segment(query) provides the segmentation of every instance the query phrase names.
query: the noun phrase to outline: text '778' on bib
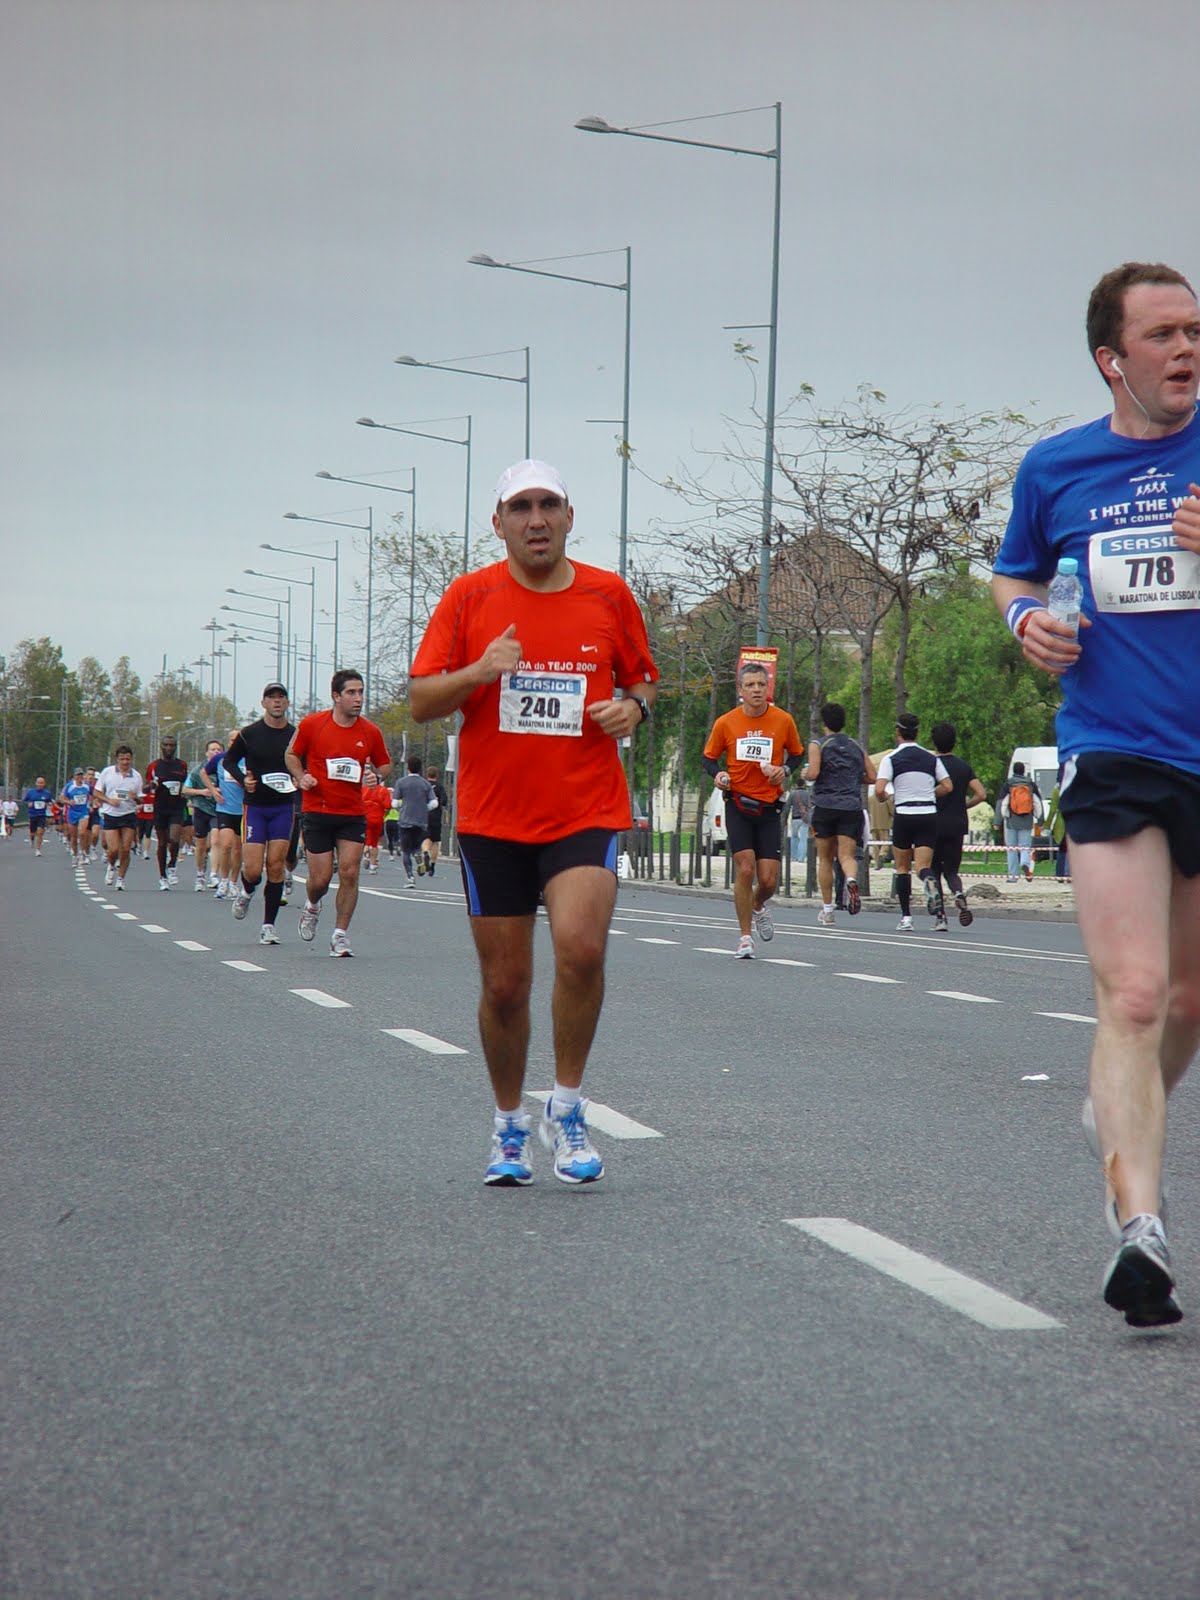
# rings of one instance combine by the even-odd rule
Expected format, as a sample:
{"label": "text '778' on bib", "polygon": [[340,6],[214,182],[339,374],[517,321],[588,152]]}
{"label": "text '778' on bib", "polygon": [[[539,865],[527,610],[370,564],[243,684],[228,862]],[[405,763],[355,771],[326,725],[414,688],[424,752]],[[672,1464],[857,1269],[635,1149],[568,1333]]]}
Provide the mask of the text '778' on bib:
{"label": "text '778' on bib", "polygon": [[499,727],[502,732],[539,734],[578,737],[582,735],[587,679],[585,674],[528,672],[501,675],[499,709]]}
{"label": "text '778' on bib", "polygon": [[1197,609],[1200,605],[1200,555],[1179,547],[1169,524],[1094,534],[1089,541],[1089,576],[1097,609],[1103,612],[1130,612],[1141,614],[1153,612]]}

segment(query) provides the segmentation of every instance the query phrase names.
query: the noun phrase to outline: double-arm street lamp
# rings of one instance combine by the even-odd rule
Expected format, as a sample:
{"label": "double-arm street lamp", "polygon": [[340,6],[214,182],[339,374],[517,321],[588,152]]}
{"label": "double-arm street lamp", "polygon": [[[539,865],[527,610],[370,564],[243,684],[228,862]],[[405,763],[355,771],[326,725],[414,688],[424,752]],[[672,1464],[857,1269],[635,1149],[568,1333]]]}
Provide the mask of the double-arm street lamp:
{"label": "double-arm street lamp", "polygon": [[[766,150],[685,138],[656,131],[652,128],[616,127],[599,117],[587,116],[576,121],[575,128],[585,132],[626,136],[772,160],[774,164],[774,211],[770,310],[768,367],[762,499],[762,520],[758,604],[757,642],[761,647],[767,644],[769,616],[770,542],[773,526],[773,472],[775,448],[776,364],[780,249],[781,181],[781,101],[772,106],[746,108],[750,111],[773,110],[775,121],[775,147]],[[696,117],[687,121],[711,120]],[[725,116],[741,113],[721,113]]]}
{"label": "double-arm street lamp", "polygon": [[[284,514],[285,519],[320,525],[326,525],[367,532],[367,580],[365,658],[364,669],[364,708],[371,703],[373,573],[374,563],[373,508],[367,506],[368,523],[363,524],[318,517],[290,512]],[[338,655],[338,636],[337,605],[335,600],[335,637],[334,641],[335,671],[340,669],[342,664]],[[333,475],[318,472],[317,477],[327,478]]]}
{"label": "double-arm street lamp", "polygon": [[[467,356],[436,362],[422,361],[410,355],[403,355],[395,358],[395,364],[454,373],[504,382],[522,384],[525,389],[525,419],[524,452],[527,459],[531,453],[531,421],[530,346],[525,346],[503,351],[485,353],[475,356]],[[520,377],[489,371],[482,371],[463,364],[510,354],[522,354],[524,358],[524,376]]]}
{"label": "double-arm street lamp", "polygon": [[316,585],[315,568],[310,568],[310,578],[306,579],[299,577],[266,572],[255,569],[242,569],[246,575],[254,576],[279,584],[288,586],[290,611],[290,594],[292,584],[310,587],[310,631],[309,682],[308,705],[310,711],[315,708],[315,589]]}
{"label": "double-arm street lamp", "polygon": [[[320,471],[315,475],[320,479],[366,487],[385,492],[394,492],[410,495],[412,502],[412,519],[410,533],[410,593],[409,616],[409,646],[411,660],[415,582],[416,546],[416,471],[415,466],[398,470],[408,470],[412,476],[411,488],[376,483],[333,474],[327,471]],[[371,596],[368,588],[368,601]]]}
{"label": "double-arm street lamp", "polygon": [[[222,604],[219,609],[236,615],[258,617],[273,622],[275,626],[274,636],[276,656],[276,676],[283,682],[285,674],[283,635],[283,602],[273,597],[253,595],[251,597],[270,599],[277,609],[272,613],[250,608],[244,608]],[[250,592],[228,589],[224,592],[238,594],[250,594]],[[240,627],[245,631],[249,631],[245,623],[236,623],[235,627]]]}
{"label": "double-arm street lamp", "polygon": [[[625,279],[622,284],[566,273],[546,270],[544,262],[502,262],[483,252],[469,257],[469,264],[516,272],[613,290],[625,294],[624,358],[622,431],[620,448],[621,464],[621,491],[619,549],[619,574],[625,578],[627,563],[628,520],[629,427],[631,321],[631,248],[627,246],[620,250],[586,253],[598,255],[625,254]],[[585,259],[586,255],[581,253],[543,260],[552,261]]]}
{"label": "double-arm street lamp", "polygon": [[[357,425],[384,430],[415,437],[429,439],[465,447],[466,453],[465,497],[463,547],[463,571],[467,570],[469,562],[469,533],[472,433],[472,416],[468,414],[465,419],[467,426],[465,439],[422,431],[407,425],[396,425],[378,422],[368,416],[356,419]],[[451,421],[455,418],[442,419],[429,419],[433,421]],[[414,537],[415,533],[415,519],[414,515]]]}
{"label": "double-arm street lamp", "polygon": [[[338,617],[340,608],[340,540],[333,538],[334,552],[333,556],[314,550],[299,550],[280,546],[267,542],[260,543],[259,547],[274,553],[281,553],[312,560],[317,559],[334,563],[333,653],[335,671],[340,665]],[[285,513],[285,518],[291,520],[303,520],[294,513]]]}

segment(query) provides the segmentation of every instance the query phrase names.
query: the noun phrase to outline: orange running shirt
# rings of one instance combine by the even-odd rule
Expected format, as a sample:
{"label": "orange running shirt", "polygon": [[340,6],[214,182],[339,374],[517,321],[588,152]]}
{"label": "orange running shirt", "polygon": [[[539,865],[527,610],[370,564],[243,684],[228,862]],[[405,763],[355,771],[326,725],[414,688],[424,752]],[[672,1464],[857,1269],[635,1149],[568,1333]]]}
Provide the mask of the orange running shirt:
{"label": "orange running shirt", "polygon": [[770,803],[780,799],[782,790],[768,781],[761,771],[760,763],[765,761],[773,765],[782,765],[784,753],[800,755],[802,747],[793,717],[771,703],[760,718],[750,718],[740,704],[717,719],[704,749],[704,756],[718,760],[724,754],[733,792]]}
{"label": "orange running shirt", "polygon": [[586,713],[586,706],[613,698],[614,686],[633,687],[658,680],[642,616],[629,587],[614,573],[575,561],[572,586],[553,593],[534,592],[517,583],[503,561],[455,579],[435,610],[412,665],[413,677],[429,677],[466,668],[480,658],[489,644],[514,623],[522,654],[519,671],[475,690],[463,704],[457,803],[458,830],[523,843],[543,844],[588,828],[629,829],[632,819],[618,740],[598,730]]}
{"label": "orange running shirt", "polygon": [[308,715],[301,720],[291,743],[291,751],[317,780],[316,788],[302,790],[302,811],[345,816],[364,816],[362,788],[363,767],[368,760],[377,766],[386,766],[391,759],[379,728],[364,717],[359,717],[351,727],[343,728],[334,722],[332,709]]}
{"label": "orange running shirt", "polygon": [[378,843],[382,836],[386,812],[392,807],[392,797],[390,789],[382,782],[371,788],[364,788],[361,793],[367,824],[368,843]]}

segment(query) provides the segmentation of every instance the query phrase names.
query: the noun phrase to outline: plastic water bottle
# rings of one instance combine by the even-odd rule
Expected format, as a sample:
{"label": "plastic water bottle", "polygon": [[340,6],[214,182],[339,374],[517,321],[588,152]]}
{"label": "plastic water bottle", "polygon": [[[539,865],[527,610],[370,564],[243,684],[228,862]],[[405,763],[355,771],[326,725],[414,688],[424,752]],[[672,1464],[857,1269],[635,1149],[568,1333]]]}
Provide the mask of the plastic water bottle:
{"label": "plastic water bottle", "polygon": [[1049,585],[1048,594],[1048,611],[1053,618],[1068,625],[1074,635],[1078,634],[1082,594],[1082,585],[1077,575],[1078,565],[1076,559],[1064,557],[1059,559],[1056,574]]}

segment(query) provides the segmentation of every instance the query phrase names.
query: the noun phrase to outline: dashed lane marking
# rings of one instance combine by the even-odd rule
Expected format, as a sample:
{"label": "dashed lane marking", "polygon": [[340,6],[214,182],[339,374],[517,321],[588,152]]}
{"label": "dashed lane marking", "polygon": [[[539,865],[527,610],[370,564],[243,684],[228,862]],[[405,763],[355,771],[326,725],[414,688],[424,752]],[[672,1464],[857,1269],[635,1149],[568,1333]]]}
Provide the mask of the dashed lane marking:
{"label": "dashed lane marking", "polygon": [[769,964],[798,968],[814,968],[817,964],[789,958],[775,957],[764,957],[763,959]]}
{"label": "dashed lane marking", "polygon": [[[647,1139],[664,1137],[662,1133],[636,1121],[609,1107],[593,1100],[589,1100],[587,1111],[588,1125],[613,1137],[623,1139]],[[544,1107],[552,1092],[544,1090],[526,1090],[526,1096]]]}
{"label": "dashed lane marking", "polygon": [[635,936],[637,941],[653,945],[674,946],[680,945],[681,941],[673,939],[669,939],[651,936]]}
{"label": "dashed lane marking", "polygon": [[999,1003],[996,999],[972,993],[956,991],[942,991],[932,990],[927,992],[930,996],[945,998],[962,1002],[984,1004],[995,1004]]}
{"label": "dashed lane marking", "polygon": [[137,914],[129,912],[118,912],[114,914],[114,920],[137,920]]}
{"label": "dashed lane marking", "polygon": [[720,947],[694,947],[698,953],[711,953],[726,956],[731,956],[735,953],[733,949],[727,946]]}
{"label": "dashed lane marking", "polygon": [[153,924],[139,924],[143,931],[155,934],[163,934],[169,932],[167,928],[161,925]]}
{"label": "dashed lane marking", "polygon": [[1036,1012],[1035,1015],[1053,1019],[1096,1025],[1097,1019],[1092,1016],[1067,1012],[1045,1011],[1047,1012]]}
{"label": "dashed lane marking", "polygon": [[351,1003],[329,994],[318,989],[301,987],[289,990],[290,992],[320,1007],[331,1009],[351,1009]]}
{"label": "dashed lane marking", "polygon": [[383,1032],[428,1053],[443,1055],[464,1055],[468,1053],[465,1049],[415,1029],[403,1028],[384,1028]]}
{"label": "dashed lane marking", "polygon": [[248,973],[266,971],[264,967],[248,961],[239,959],[225,959],[222,963],[236,971]]}
{"label": "dashed lane marking", "polygon": [[176,945],[185,950],[193,952],[206,952],[212,948],[197,941],[184,939],[175,940]]}
{"label": "dashed lane marking", "polygon": [[1062,1327],[1059,1321],[933,1259],[847,1219],[830,1217],[784,1219],[788,1225],[806,1233],[838,1251],[889,1276],[990,1329],[1001,1331],[1044,1331]]}
{"label": "dashed lane marking", "polygon": [[837,972],[834,976],[870,983],[889,985],[901,985],[902,980],[880,975],[854,972]]}

